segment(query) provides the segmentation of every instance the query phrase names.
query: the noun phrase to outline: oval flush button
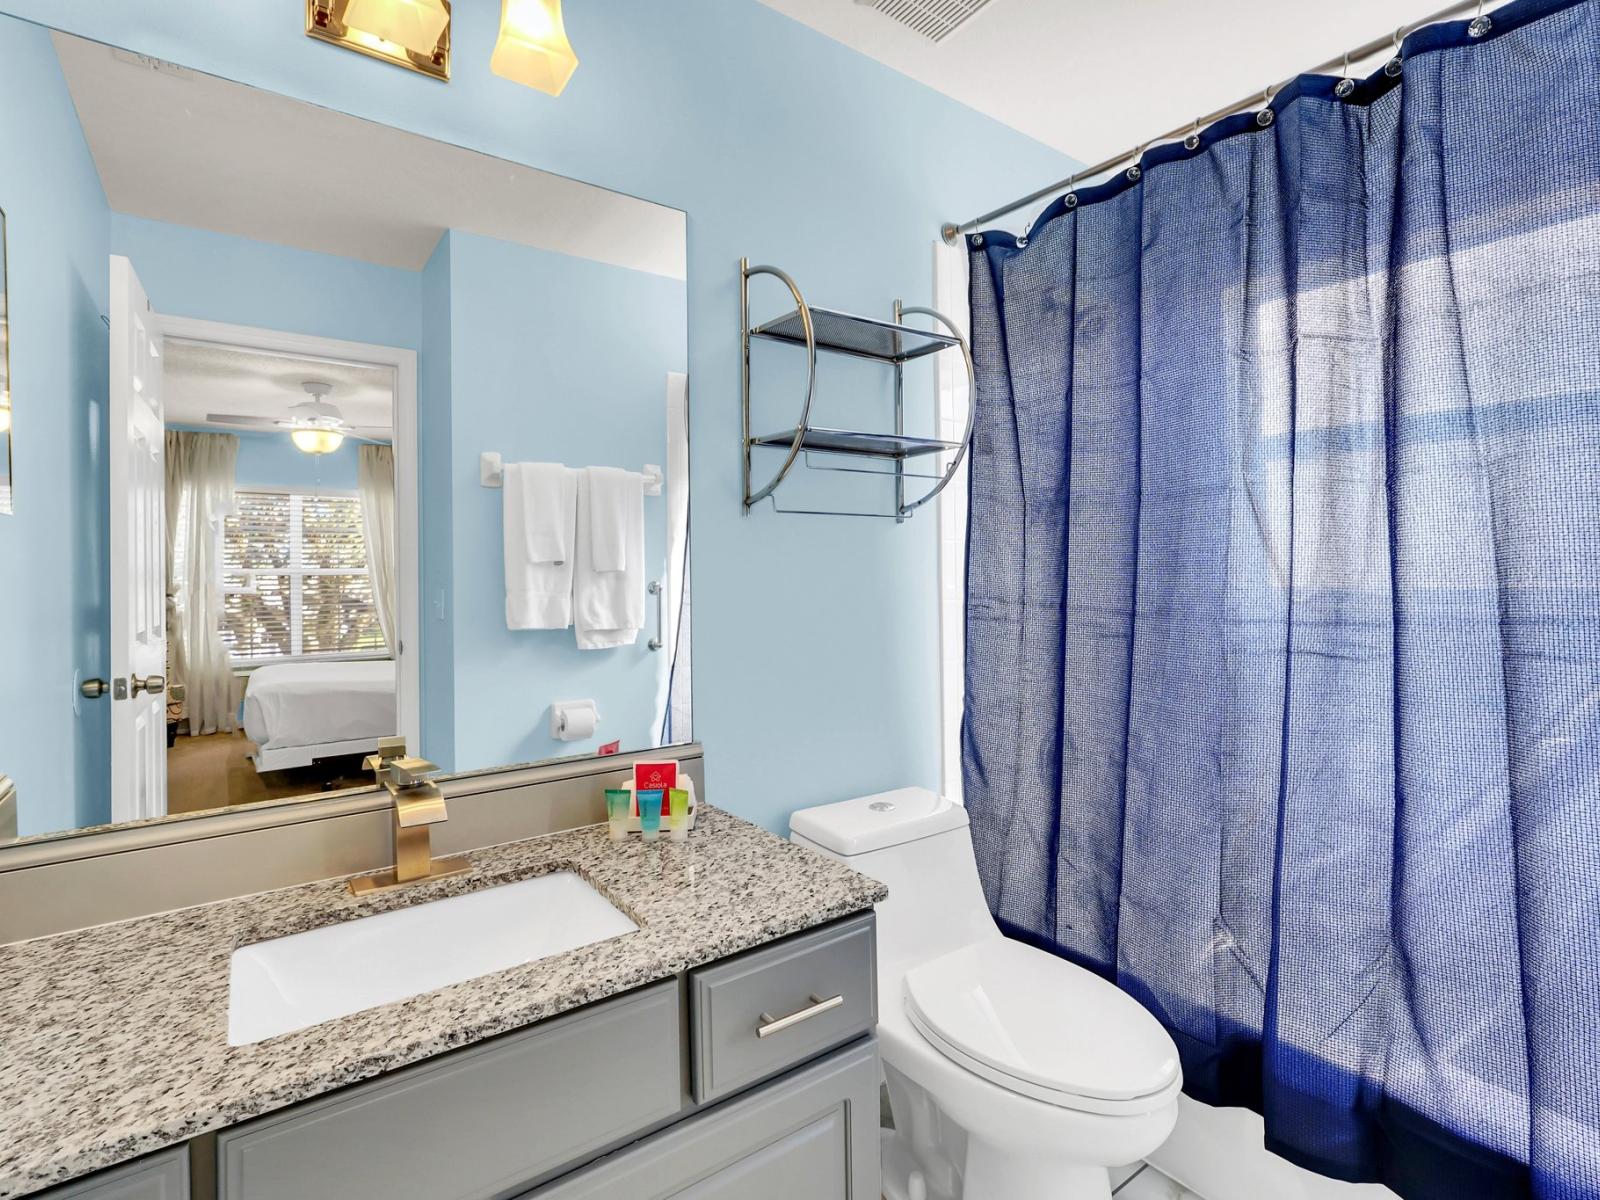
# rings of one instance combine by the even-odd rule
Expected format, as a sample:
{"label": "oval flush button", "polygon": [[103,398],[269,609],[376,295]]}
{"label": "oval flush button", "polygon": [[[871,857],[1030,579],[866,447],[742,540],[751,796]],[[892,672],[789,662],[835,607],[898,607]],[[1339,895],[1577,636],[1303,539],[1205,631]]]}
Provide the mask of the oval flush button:
{"label": "oval flush button", "polygon": [[896,807],[894,803],[889,801],[879,801],[869,804],[869,810],[876,812],[887,812],[894,811]]}

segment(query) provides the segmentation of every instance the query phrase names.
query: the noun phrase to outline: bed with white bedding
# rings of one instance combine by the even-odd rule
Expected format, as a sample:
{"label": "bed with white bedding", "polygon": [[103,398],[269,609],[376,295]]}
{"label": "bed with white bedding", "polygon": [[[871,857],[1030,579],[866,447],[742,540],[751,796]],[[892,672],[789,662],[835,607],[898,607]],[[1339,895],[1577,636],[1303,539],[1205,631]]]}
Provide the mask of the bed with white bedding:
{"label": "bed with white bedding", "polygon": [[281,663],[256,668],[249,677],[243,704],[244,730],[257,747],[254,759],[258,773],[309,765],[320,758],[374,752],[380,739],[398,735],[395,663],[391,660]]}

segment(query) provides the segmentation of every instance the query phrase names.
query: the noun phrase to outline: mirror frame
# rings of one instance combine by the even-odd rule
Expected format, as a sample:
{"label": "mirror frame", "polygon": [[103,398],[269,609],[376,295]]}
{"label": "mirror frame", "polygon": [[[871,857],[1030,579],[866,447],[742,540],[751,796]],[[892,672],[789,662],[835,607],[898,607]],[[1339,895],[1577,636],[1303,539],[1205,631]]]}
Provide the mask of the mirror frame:
{"label": "mirror frame", "polygon": [[10,347],[11,341],[8,250],[7,243],[7,218],[4,208],[0,206],[0,396],[11,417],[3,434],[5,441],[4,474],[0,481],[4,489],[0,493],[0,516],[15,515],[14,455],[12,450],[15,434],[15,412],[11,386]]}

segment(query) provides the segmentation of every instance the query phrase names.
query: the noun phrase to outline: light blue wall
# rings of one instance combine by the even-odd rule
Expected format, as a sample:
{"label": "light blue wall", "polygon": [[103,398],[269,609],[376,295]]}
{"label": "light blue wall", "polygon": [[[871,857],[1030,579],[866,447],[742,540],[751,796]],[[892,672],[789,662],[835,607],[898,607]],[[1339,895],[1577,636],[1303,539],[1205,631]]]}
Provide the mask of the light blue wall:
{"label": "light blue wall", "polygon": [[352,493],[357,490],[357,466],[359,442],[347,438],[337,451],[323,455],[309,455],[297,449],[286,434],[240,432],[238,457],[236,467],[236,487],[247,490],[253,488],[285,488],[304,494],[314,495],[325,491]]}
{"label": "light blue wall", "polygon": [[793,807],[908,783],[937,784],[938,702],[935,523],[926,512],[908,524],[739,513],[737,266],[740,255],[792,268],[815,303],[882,314],[895,296],[924,300],[931,292],[931,244],[941,221],[983,210],[1072,169],[1070,160],[749,0],[596,0],[567,6],[567,29],[583,62],[563,96],[551,98],[496,77],[487,69],[500,11],[498,0],[460,0],[454,6],[454,79],[446,86],[307,39],[279,0],[191,0],[113,5],[100,0],[3,0],[11,11],[164,58],[683,208],[689,212],[689,294],[694,490],[696,732],[708,745],[708,799],[777,829]]}
{"label": "light blue wall", "polygon": [[46,32],[5,19],[0,56],[0,208],[6,212],[11,388],[15,410],[13,455],[14,515],[0,515],[0,772],[12,776],[19,790],[19,831],[24,835],[109,820],[109,701],[83,702],[81,716],[73,717],[73,674],[105,677],[109,666],[106,539],[108,468],[104,457],[109,341],[100,317],[108,306],[108,208]]}
{"label": "light blue wall", "polygon": [[[252,432],[232,430],[239,442],[234,485],[239,489],[285,489],[313,495],[323,492],[356,492],[358,443],[347,439],[337,451],[319,457],[297,450],[285,433]],[[181,430],[191,427],[169,424],[168,429]]]}
{"label": "light blue wall", "polygon": [[[512,631],[504,624],[502,493],[480,487],[478,455],[496,449],[509,461],[558,461],[572,466],[607,465],[633,469],[666,460],[666,373],[685,369],[687,318],[683,281],[453,231],[450,240],[452,295],[451,395],[454,601],[455,766],[461,770],[587,752],[617,738],[628,748],[647,746],[656,734],[655,704],[664,684],[665,656],[647,649],[654,622],[632,647],[579,652],[572,631]],[[596,738],[562,743],[549,737],[548,708],[553,701],[594,698],[602,716]],[[666,548],[665,497],[645,501],[647,578],[662,577]]]}
{"label": "light blue wall", "polygon": [[159,313],[415,350],[419,335],[420,278],[419,273],[115,213],[111,217],[111,252],[130,258],[154,307]]}

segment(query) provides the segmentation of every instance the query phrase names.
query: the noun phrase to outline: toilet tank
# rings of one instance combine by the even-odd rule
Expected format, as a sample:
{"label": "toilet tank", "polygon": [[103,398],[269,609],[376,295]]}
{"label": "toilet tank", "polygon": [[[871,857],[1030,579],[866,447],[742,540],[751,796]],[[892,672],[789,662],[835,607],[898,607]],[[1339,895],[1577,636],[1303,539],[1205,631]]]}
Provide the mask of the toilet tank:
{"label": "toilet tank", "polygon": [[977,873],[965,808],[925,788],[904,788],[794,812],[790,819],[790,840],[848,864],[851,868],[888,885],[889,898],[877,905],[879,961],[885,971],[899,970],[983,938],[1000,936],[988,910]]}

